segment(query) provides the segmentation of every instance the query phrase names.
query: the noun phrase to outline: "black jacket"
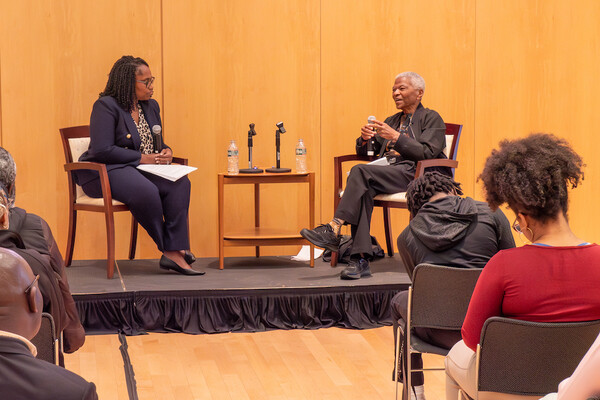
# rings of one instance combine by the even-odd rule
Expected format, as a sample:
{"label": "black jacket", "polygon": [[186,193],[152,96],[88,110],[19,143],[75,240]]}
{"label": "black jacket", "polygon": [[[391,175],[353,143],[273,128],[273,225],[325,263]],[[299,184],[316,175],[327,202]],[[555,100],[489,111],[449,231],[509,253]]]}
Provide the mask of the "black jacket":
{"label": "black jacket", "polygon": [[[400,135],[393,149],[400,154],[398,161],[415,165],[418,161],[428,159],[434,159],[438,158],[443,159],[447,158],[443,151],[446,147],[445,124],[442,118],[436,111],[426,108],[421,104],[419,104],[411,119],[409,127],[409,134],[406,136]],[[389,141],[384,139],[377,134],[375,137],[374,150],[377,155],[382,156]],[[394,129],[399,131],[403,112],[399,112],[387,118],[384,122]],[[360,155],[366,155],[367,151],[365,142],[360,136],[356,141],[356,153]],[[453,176],[450,168],[442,167],[434,167],[429,170],[436,170],[449,176]]]}
{"label": "black jacket", "polygon": [[489,259],[500,250],[515,247],[514,239],[512,235],[509,222],[500,209],[493,213],[486,203],[456,196],[447,196],[424,205],[410,222],[408,227],[398,236],[398,246],[406,265],[407,272],[411,275],[416,265],[424,263],[466,268],[483,268]]}
{"label": "black jacket", "polygon": [[0,336],[0,398],[15,400],[27,400],[34,399],[43,400],[47,399],[76,400],[91,400],[98,399],[94,383],[88,382],[79,376],[63,368],[33,357],[26,344],[19,339]]}
{"label": "black jacket", "polygon": [[40,274],[40,288],[44,297],[44,310],[52,315],[57,329],[57,334],[63,333],[64,347],[65,352],[72,353],[82,346],[85,340],[85,334],[70,289],[63,259],[47,222],[40,217],[14,206],[10,210],[9,230],[0,232],[0,246],[14,250],[26,259],[35,272]]}
{"label": "black jacket", "polygon": [[[134,121],[129,112],[122,109],[114,98],[109,96],[105,96],[100,98],[94,103],[90,119],[90,145],[88,150],[80,156],[79,161],[91,161],[106,164],[108,171],[126,166],[138,167],[141,157],[140,147],[141,140]],[[155,125],[162,126],[159,104],[153,99],[146,101],[139,101],[150,129]],[[90,170],[76,170],[74,176],[77,184],[83,185],[98,177],[98,172]],[[169,148],[164,142],[162,148]]]}

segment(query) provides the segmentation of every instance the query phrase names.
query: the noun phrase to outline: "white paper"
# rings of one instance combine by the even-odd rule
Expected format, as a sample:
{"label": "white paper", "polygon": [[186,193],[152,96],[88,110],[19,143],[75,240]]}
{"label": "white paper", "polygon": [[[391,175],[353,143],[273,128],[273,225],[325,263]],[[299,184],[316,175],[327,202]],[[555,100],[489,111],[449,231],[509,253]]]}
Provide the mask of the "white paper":
{"label": "white paper", "polygon": [[136,167],[143,171],[148,172],[161,177],[168,180],[172,181],[176,181],[182,177],[197,169],[198,168],[189,166],[176,164],[165,165],[145,164],[141,164]]}
{"label": "white paper", "polygon": [[[297,261],[309,261],[310,259],[310,246],[308,245],[303,245],[299,252],[296,256],[292,256],[291,259]],[[324,250],[315,247],[314,250],[314,258],[316,259],[321,256]]]}
{"label": "white paper", "polygon": [[368,165],[389,165],[388,159],[385,157],[383,157],[368,163]]}

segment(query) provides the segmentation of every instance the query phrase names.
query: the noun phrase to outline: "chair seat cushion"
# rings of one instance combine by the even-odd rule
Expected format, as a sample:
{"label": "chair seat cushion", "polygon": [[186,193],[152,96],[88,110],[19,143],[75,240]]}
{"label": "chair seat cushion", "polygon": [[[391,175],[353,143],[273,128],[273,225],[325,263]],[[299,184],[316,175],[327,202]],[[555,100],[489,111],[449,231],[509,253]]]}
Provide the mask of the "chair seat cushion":
{"label": "chair seat cushion", "polygon": [[388,201],[393,201],[406,203],[406,192],[398,192],[400,193],[388,194],[380,194],[375,196],[374,198],[375,200]]}
{"label": "chair seat cushion", "polygon": [[[394,201],[404,203],[406,202],[406,192],[398,192],[400,193],[388,194],[380,194],[375,196],[374,198],[375,200],[388,201]],[[339,195],[340,199],[343,195],[344,191],[341,191]]]}
{"label": "chair seat cushion", "polygon": [[[104,202],[103,198],[93,198],[88,196],[84,194],[82,194],[78,196],[76,200],[76,204],[85,205],[90,205],[101,206],[105,203]],[[125,204],[121,202],[113,199],[112,204],[113,206]]]}

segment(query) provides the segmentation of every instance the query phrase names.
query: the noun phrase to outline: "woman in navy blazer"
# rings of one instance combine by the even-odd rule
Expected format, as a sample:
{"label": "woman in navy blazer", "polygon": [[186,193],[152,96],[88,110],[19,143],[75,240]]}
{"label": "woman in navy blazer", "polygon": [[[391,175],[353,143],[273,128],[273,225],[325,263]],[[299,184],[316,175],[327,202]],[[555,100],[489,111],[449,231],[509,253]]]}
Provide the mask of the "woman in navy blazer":
{"label": "woman in navy blazer", "polygon": [[[154,126],[162,127],[158,103],[152,99],[154,79],[148,65],[143,59],[125,55],[112,66],[106,87],[93,107],[90,120],[90,147],[81,157],[79,161],[92,161],[106,164],[113,198],[127,205],[136,219],[147,231],[163,254],[159,262],[160,268],[174,271],[187,275],[201,275],[205,272],[196,271],[189,266],[196,259],[189,251],[188,214],[190,195],[190,181],[186,176],[174,182],[137,169],[138,164],[169,164],[172,159],[172,149],[163,143],[158,144],[162,147],[155,150],[151,130]],[[86,194],[92,197],[103,197],[97,172],[89,170],[77,171],[76,179]]]}

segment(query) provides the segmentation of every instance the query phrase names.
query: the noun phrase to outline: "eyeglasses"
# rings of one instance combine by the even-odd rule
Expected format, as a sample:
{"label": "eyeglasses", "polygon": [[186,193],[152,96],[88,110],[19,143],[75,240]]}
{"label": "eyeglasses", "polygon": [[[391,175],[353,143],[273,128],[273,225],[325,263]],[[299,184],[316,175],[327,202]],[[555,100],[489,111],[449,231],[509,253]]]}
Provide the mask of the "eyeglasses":
{"label": "eyeglasses", "polygon": [[34,278],[32,282],[25,288],[24,293],[28,296],[35,283],[39,280],[40,276],[38,273]]}
{"label": "eyeglasses", "polygon": [[145,84],[146,88],[148,88],[154,83],[155,79],[155,77],[151,77],[145,80],[136,80],[136,82],[137,82]]}
{"label": "eyeglasses", "polygon": [[512,228],[518,233],[523,233],[521,229],[520,225],[516,218],[512,225]]}

